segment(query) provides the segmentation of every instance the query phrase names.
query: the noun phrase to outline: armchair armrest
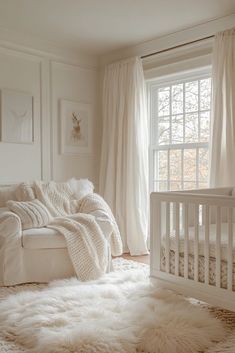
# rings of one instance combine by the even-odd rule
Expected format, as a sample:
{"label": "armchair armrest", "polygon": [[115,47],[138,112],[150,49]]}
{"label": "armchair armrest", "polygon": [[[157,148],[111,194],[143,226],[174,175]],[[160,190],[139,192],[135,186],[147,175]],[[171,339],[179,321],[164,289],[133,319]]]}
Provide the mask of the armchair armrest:
{"label": "armchair armrest", "polygon": [[5,210],[2,212],[0,212],[0,285],[10,285],[14,283],[21,283],[20,279],[22,275],[23,256],[22,241],[22,231],[21,220],[17,215],[9,211]]}
{"label": "armchair armrest", "polygon": [[14,213],[9,211],[5,211],[1,213],[0,214],[0,246],[6,242],[16,242],[21,246],[22,227],[20,218]]}

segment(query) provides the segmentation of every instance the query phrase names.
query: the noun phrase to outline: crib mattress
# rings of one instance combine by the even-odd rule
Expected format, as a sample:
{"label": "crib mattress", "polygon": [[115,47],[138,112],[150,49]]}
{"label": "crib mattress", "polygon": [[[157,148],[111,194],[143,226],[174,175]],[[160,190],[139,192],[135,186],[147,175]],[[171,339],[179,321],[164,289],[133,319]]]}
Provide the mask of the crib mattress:
{"label": "crib mattress", "polygon": [[[216,285],[216,259],[212,257],[209,260],[209,283],[212,285]],[[199,256],[198,263],[198,276],[199,282],[204,283],[205,279],[205,263],[204,256]],[[221,287],[227,289],[227,262],[223,260],[221,262]],[[188,279],[194,279],[194,256],[189,254],[188,261]],[[169,258],[170,266],[170,273],[175,275],[175,252],[171,249]],[[180,254],[179,259],[179,275],[184,278],[184,258],[183,254]],[[161,255],[161,271],[165,271],[166,260],[165,255],[165,250],[166,249],[162,248]],[[233,291],[235,291],[235,264],[233,264]]]}
{"label": "crib mattress", "polygon": [[[228,223],[221,223],[221,260],[227,261],[228,255]],[[212,259],[216,257],[216,227],[215,223],[210,225],[209,244],[209,255]],[[199,226],[199,256],[204,256],[205,246],[205,226]],[[188,232],[189,230],[189,236],[188,247],[189,255],[193,256],[194,252],[194,241],[195,231],[194,227],[189,227]],[[170,250],[176,251],[176,241],[175,232],[170,233]],[[184,235],[182,232],[180,235],[179,251],[182,256],[184,252]],[[233,263],[235,263],[235,223],[233,223]],[[165,247],[165,242],[166,238],[165,235],[162,239],[162,246]]]}

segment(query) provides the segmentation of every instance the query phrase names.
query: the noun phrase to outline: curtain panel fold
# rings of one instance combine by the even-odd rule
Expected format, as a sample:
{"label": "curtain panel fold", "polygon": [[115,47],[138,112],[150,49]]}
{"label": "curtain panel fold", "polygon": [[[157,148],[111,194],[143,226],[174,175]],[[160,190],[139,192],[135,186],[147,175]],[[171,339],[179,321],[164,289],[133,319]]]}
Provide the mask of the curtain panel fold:
{"label": "curtain panel fold", "polygon": [[210,187],[235,185],[235,27],[233,29],[218,33],[215,37],[213,52],[212,69],[212,92],[213,97],[212,104],[211,129],[210,154]]}
{"label": "curtain panel fold", "polygon": [[105,69],[103,88],[103,130],[100,175],[100,192],[109,204],[115,216],[120,229],[121,234],[125,251],[130,251],[131,255],[138,255],[148,253],[147,245],[148,221],[148,205],[149,201],[148,180],[148,128],[146,98],[145,84],[141,58],[135,57],[108,65]]}

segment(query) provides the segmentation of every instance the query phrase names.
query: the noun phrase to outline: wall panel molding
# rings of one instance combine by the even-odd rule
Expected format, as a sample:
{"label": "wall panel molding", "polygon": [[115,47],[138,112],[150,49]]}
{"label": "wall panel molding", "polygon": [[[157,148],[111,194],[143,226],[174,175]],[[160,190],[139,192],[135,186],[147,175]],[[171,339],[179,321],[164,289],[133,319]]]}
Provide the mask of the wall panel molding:
{"label": "wall panel molding", "polygon": [[37,37],[16,32],[3,27],[1,27],[0,32],[0,46],[3,47],[17,50],[18,52],[29,53],[47,58],[67,63],[73,63],[82,67],[86,67],[92,69],[97,69],[99,61],[98,57],[81,51],[77,48],[72,48],[50,40],[43,40]]}
{"label": "wall panel molding", "polygon": [[[4,144],[0,142],[0,162],[2,166],[7,165],[7,162],[10,158],[11,164],[4,174],[0,175],[0,183],[12,183],[30,179],[36,175],[35,178],[46,180],[56,179],[61,180],[68,176],[87,177],[95,182],[96,178],[94,170],[94,156],[80,158],[79,155],[75,160],[69,156],[60,156],[58,150],[58,134],[59,114],[58,103],[60,98],[63,98],[66,94],[58,95],[58,89],[67,93],[67,98],[74,98],[79,101],[84,101],[91,102],[94,107],[97,103],[96,99],[97,82],[96,78],[98,71],[96,58],[85,55],[76,56],[76,52],[63,55],[63,50],[52,53],[24,46],[12,42],[4,41],[0,34],[0,61],[2,60],[0,67],[0,88],[8,88],[20,90],[19,87],[23,90],[28,87],[27,91],[32,90],[32,94],[36,96],[37,111],[36,113],[38,126],[37,130],[38,142],[40,139],[40,146],[35,144],[32,148],[33,150],[29,161],[25,160],[25,156],[21,155],[22,145],[19,149],[18,154],[13,153],[15,147],[10,144]],[[53,71],[56,68],[58,76],[63,76],[59,82],[54,82]],[[27,170],[17,169],[22,163]],[[25,81],[22,75],[22,66],[26,74]],[[3,73],[5,64],[8,69],[8,73]],[[58,160],[62,160],[63,163],[58,164]],[[27,66],[30,69],[28,74]],[[1,79],[4,75],[4,80]]]}

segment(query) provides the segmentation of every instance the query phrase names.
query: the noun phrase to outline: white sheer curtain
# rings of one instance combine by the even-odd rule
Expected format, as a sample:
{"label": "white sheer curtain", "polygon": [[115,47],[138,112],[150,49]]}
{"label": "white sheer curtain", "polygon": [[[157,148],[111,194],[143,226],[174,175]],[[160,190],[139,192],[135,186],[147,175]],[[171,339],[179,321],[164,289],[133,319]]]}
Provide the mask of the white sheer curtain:
{"label": "white sheer curtain", "polygon": [[235,28],[233,29],[218,33],[215,38],[213,54],[213,64],[212,79],[213,95],[212,118],[211,132],[210,171],[210,184],[212,187],[217,186],[235,185]]}
{"label": "white sheer curtain", "polygon": [[148,253],[146,242],[148,229],[148,203],[149,199],[148,190],[148,126],[146,110],[146,97],[144,77],[141,59],[135,57],[108,65],[105,70],[103,92],[103,138],[101,158],[100,181],[100,192],[109,204],[117,220],[122,238],[125,251],[130,251],[131,255],[138,255]]}

